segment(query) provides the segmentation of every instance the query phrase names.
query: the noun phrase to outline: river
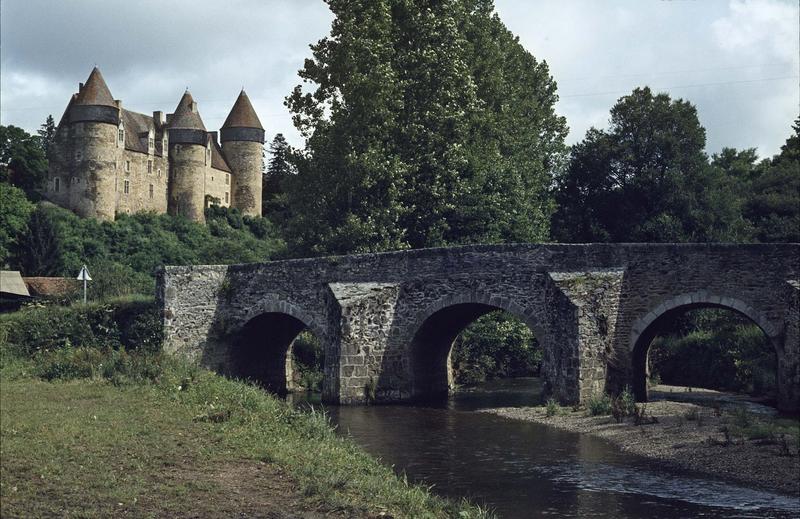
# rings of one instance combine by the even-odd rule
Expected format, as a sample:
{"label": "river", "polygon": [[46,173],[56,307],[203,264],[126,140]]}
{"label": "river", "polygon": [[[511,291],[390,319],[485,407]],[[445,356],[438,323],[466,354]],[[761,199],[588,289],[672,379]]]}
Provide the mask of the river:
{"label": "river", "polygon": [[704,517],[775,518],[800,517],[800,503],[791,497],[759,491],[674,470],[668,470],[640,458],[625,454],[603,440],[560,430],[543,425],[510,420],[475,411],[482,408],[535,405],[540,396],[537,379],[511,379],[487,384],[471,392],[456,394],[446,402],[427,406],[331,406],[326,408],[339,434],[349,436],[366,450],[411,480],[432,487],[433,492],[456,499],[464,497],[495,510],[501,518],[564,517],[664,518]]}

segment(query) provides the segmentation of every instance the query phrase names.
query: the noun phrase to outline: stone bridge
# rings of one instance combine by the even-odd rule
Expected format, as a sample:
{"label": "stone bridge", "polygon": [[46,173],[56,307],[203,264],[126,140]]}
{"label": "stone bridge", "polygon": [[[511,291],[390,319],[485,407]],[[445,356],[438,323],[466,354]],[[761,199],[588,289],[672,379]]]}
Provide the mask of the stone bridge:
{"label": "stone bridge", "polygon": [[309,328],[323,344],[325,354],[323,400],[345,404],[414,400],[447,393],[450,383],[449,354],[454,340],[464,327],[482,315],[499,308],[521,319],[531,328],[543,349],[542,373],[547,391],[564,404],[583,402],[598,391],[616,392],[629,383],[640,401],[647,399],[647,356],[651,340],[674,313],[696,307],[719,307],[734,310],[756,323],[767,336],[776,353],[780,408],[797,412],[800,399],[800,337],[798,330],[800,315],[800,244],[520,244],[430,249],[225,266],[171,266],[159,273],[158,296],[164,311],[165,351],[189,357],[224,374],[255,379],[276,392],[291,389],[291,355],[287,355],[298,332]]}

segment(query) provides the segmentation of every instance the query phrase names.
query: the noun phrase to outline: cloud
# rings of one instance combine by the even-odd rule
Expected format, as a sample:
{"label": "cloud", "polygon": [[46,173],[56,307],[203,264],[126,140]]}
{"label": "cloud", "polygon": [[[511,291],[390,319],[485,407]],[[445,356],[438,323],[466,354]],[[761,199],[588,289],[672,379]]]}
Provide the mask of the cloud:
{"label": "cloud", "polygon": [[730,13],[712,23],[712,30],[716,42],[723,50],[736,53],[742,59],[753,59],[765,61],[775,59],[789,63],[793,62],[798,56],[797,42],[798,38],[797,29],[798,16],[797,3],[782,2],[775,0],[733,0],[730,4]]}
{"label": "cloud", "polygon": [[[2,93],[0,121],[34,131],[50,113],[59,118],[78,83],[85,80],[94,64],[100,67],[113,93],[129,109],[147,113],[155,110],[172,111],[186,86],[191,89],[208,129],[220,127],[242,86],[246,89],[269,135],[283,131],[293,144],[302,144],[282,100],[299,81],[297,71],[310,54],[309,45],[329,33],[332,16],[322,0],[232,0],[223,2],[196,0],[139,0],[132,2],[101,0],[7,0],[0,2],[0,89]],[[708,151],[718,151],[723,146],[758,147],[762,156],[776,153],[790,133],[792,120],[798,115],[798,63],[798,4],[793,0],[671,1],[597,0],[495,0],[500,17],[534,56],[547,61],[559,87],[558,112],[566,117],[571,130],[569,142],[581,140],[590,126],[605,127],[612,104],[637,86],[647,85],[693,102],[708,133]]]}

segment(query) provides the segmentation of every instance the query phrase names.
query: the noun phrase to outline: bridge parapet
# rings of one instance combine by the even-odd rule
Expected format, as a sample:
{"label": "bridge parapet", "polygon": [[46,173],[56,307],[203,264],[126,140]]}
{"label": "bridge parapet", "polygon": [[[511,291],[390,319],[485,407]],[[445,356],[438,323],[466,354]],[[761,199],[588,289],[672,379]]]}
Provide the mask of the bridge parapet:
{"label": "bridge parapet", "polygon": [[660,319],[671,312],[702,306],[726,307],[752,318],[765,332],[777,351],[781,407],[790,410],[798,408],[798,291],[800,244],[741,245],[721,244],[524,244],[445,248],[225,266],[166,267],[159,275],[158,293],[163,307],[166,351],[189,357],[223,373],[259,379],[271,388],[288,389],[289,351],[295,332],[305,325],[320,339],[326,352],[323,398],[330,402],[394,401],[425,397],[448,390],[449,354],[452,341],[468,323],[483,314],[500,308],[520,318],[532,329],[544,348],[543,373],[548,388],[563,403],[581,402],[600,390],[616,391],[630,383],[644,399],[647,349]]}

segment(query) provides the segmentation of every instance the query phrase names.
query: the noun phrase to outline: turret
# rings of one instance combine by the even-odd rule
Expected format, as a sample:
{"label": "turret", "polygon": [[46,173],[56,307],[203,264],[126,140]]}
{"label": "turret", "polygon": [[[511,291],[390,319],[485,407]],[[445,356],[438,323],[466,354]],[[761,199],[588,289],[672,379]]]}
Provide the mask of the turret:
{"label": "turret", "polygon": [[265,132],[246,93],[242,90],[221,129],[221,138],[223,151],[227,162],[232,171],[233,183],[233,193],[232,200],[233,206],[239,209],[244,215],[255,216],[260,216],[262,208],[262,156]]}
{"label": "turret", "polygon": [[168,212],[173,215],[181,215],[198,222],[204,222],[205,197],[204,178],[207,159],[207,132],[198,111],[196,103],[187,89],[174,112],[167,117],[167,126],[171,177],[169,189]]}
{"label": "turret", "polygon": [[63,142],[56,153],[61,156],[54,157],[51,167],[52,186],[48,189],[54,201],[75,211],[78,215],[106,220],[114,220],[116,204],[115,182],[116,178],[116,160],[120,111],[98,68],[94,67],[85,84],[80,84],[78,93],[74,95],[62,120],[62,124],[66,123],[67,129]]}

